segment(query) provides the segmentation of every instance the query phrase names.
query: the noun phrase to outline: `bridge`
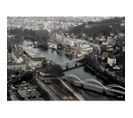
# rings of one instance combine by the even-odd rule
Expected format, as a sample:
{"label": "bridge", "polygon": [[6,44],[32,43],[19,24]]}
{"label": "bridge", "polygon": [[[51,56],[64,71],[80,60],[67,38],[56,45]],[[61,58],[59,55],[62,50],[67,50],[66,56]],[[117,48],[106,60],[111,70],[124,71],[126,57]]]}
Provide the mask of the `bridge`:
{"label": "bridge", "polygon": [[77,62],[83,59],[84,57],[85,56],[81,56],[81,57],[71,60],[63,62],[61,65],[64,65]]}
{"label": "bridge", "polygon": [[102,83],[97,80],[88,78],[89,79],[83,80],[82,80],[78,77],[75,75],[67,75],[62,79],[68,80],[66,81],[70,82],[70,84],[86,89],[94,91],[99,93],[108,95],[113,96],[120,95],[125,96],[125,88],[121,86],[116,84],[112,84],[106,85],[106,86],[102,84]]}
{"label": "bridge", "polygon": [[82,55],[82,57],[75,59],[67,61],[64,62],[59,65],[64,68],[62,69],[65,71],[66,71],[77,68],[82,66],[83,64],[79,62],[79,61],[83,59],[84,57]]}

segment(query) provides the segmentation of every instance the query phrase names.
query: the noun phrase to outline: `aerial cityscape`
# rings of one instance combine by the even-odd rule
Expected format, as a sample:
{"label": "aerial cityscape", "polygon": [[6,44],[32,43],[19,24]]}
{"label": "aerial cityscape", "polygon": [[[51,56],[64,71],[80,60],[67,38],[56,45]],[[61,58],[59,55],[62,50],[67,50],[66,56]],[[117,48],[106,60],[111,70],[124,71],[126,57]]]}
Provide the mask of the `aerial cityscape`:
{"label": "aerial cityscape", "polygon": [[12,101],[16,101],[21,100],[26,101],[43,100],[47,101],[51,100],[58,101],[63,100],[68,101],[72,100],[81,101],[87,100],[86,101],[92,100],[99,101],[108,101],[112,100],[123,101],[125,100],[125,17],[79,17],[66,17],[62,16],[56,17],[50,16],[52,17],[7,17],[7,100]]}

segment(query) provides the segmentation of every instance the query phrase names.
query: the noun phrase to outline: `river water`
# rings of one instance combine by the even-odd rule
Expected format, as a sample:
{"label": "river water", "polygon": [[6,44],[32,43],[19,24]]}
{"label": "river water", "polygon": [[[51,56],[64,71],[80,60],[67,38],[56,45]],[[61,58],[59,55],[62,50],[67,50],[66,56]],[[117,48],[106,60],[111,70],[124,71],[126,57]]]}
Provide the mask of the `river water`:
{"label": "river water", "polygon": [[[63,53],[60,52],[60,53],[55,50],[50,49],[46,50],[44,50],[37,48],[28,48],[30,49],[26,48],[29,50],[26,50],[30,53],[32,54],[30,55],[35,55],[37,57],[44,57],[48,60],[56,63],[57,64],[61,65],[61,66],[66,68],[66,63],[72,61],[72,60]],[[81,79],[83,80],[88,79],[95,79],[101,82],[102,83],[104,82],[100,79],[93,73],[86,71],[85,71],[84,67],[79,67],[65,72],[63,73],[67,75],[71,74],[75,75]],[[72,64],[76,64],[72,62],[71,64],[74,65]],[[71,66],[70,64],[69,66]]]}
{"label": "river water", "polygon": [[[29,52],[37,56],[44,57],[48,60],[50,60],[56,63],[56,64],[60,64],[61,65],[65,63],[67,61],[72,61],[63,53],[59,53],[56,51],[51,49],[45,50],[44,50],[37,48],[32,48],[30,52],[29,50]],[[104,81],[99,78],[93,73],[86,71],[85,71],[84,67],[78,67],[78,68],[67,71],[64,72],[65,75],[75,75],[81,79],[82,80],[91,79],[95,79],[101,82],[102,83],[104,83]],[[96,99],[101,100],[106,100],[110,99],[110,98],[103,95],[98,94],[96,93],[90,92],[90,97],[89,95],[90,100],[96,100],[94,99],[98,100]]]}
{"label": "river water", "polygon": [[[51,49],[47,49],[49,50],[40,50],[41,52],[39,53],[42,53],[47,60],[50,60],[56,63],[61,65],[61,66],[65,64],[66,64],[66,62],[72,61],[63,53],[58,53],[58,52],[54,50],[54,51]],[[100,80],[97,76],[90,72],[86,71],[85,71],[84,67],[78,67],[78,68],[70,70],[65,72],[66,75],[72,74],[77,76],[78,77],[83,80],[90,79],[95,79],[103,83],[104,82]],[[72,62],[71,64],[73,64]],[[39,52],[39,49],[38,50]]]}

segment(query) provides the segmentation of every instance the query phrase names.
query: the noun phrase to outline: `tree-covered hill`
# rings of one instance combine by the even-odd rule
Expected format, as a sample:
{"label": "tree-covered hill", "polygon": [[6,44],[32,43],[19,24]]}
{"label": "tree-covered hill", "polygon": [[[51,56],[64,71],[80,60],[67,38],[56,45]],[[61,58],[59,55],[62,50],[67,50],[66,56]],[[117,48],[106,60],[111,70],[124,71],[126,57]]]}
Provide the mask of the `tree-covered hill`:
{"label": "tree-covered hill", "polygon": [[105,35],[105,36],[108,35],[113,32],[114,33],[118,33],[120,32],[125,33],[125,25],[122,24],[125,24],[125,18],[123,17],[112,17],[114,18],[106,19],[101,21],[93,22],[87,22],[82,24],[78,26],[76,26],[70,29],[69,31],[70,35],[72,33],[74,33],[76,36],[81,37],[83,33],[87,35],[88,36],[96,36],[100,34]]}

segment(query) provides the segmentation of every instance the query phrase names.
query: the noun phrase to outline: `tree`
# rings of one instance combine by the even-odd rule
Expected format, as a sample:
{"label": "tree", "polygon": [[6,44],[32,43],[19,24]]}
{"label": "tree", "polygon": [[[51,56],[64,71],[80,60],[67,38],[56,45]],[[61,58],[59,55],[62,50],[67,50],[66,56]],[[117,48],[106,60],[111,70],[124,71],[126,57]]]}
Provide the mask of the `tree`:
{"label": "tree", "polygon": [[63,70],[60,65],[54,64],[55,65],[51,64],[47,64],[44,69],[44,72],[52,74],[56,77],[58,76],[62,76],[63,74]]}
{"label": "tree", "polygon": [[49,32],[46,30],[37,30],[35,33],[36,36],[38,41],[39,41],[41,45],[39,46],[45,49],[49,48],[48,47],[48,40],[50,36]]}
{"label": "tree", "polygon": [[62,49],[63,47],[63,45],[59,43],[57,46],[58,49]]}
{"label": "tree", "polygon": [[54,75],[59,76],[61,76],[63,74],[63,70],[60,65],[53,65],[52,69],[54,74]]}
{"label": "tree", "polygon": [[47,60],[44,58],[42,62],[42,67],[46,67],[47,63]]}

